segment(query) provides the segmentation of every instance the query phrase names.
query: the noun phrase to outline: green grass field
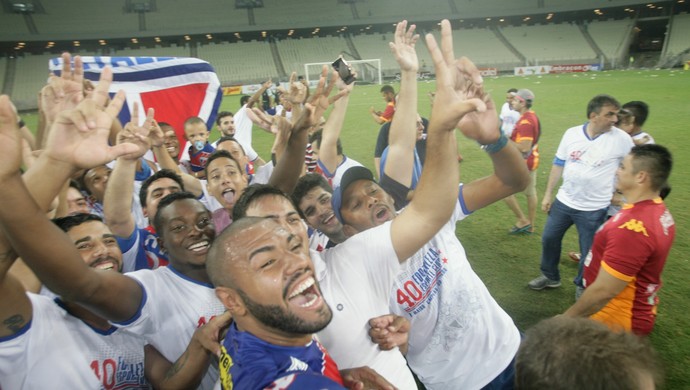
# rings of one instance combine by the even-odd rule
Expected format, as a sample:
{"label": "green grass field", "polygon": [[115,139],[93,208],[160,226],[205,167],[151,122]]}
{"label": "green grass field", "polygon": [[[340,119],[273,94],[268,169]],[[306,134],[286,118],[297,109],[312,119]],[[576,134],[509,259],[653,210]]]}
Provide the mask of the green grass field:
{"label": "green grass field", "polygon": [[[566,129],[584,122],[586,105],[590,98],[599,93],[610,93],[622,103],[632,100],[643,100],[651,106],[651,113],[645,128],[659,143],[668,147],[674,155],[676,163],[670,180],[673,188],[667,203],[675,219],[677,232],[675,243],[664,272],[664,285],[660,293],[659,315],[651,341],[661,356],[666,374],[666,389],[690,389],[690,377],[686,374],[690,363],[690,285],[687,281],[690,274],[688,227],[690,203],[690,169],[686,164],[690,148],[690,134],[686,132],[690,124],[690,73],[677,70],[632,70],[562,75],[490,78],[485,80],[486,89],[491,91],[499,107],[503,102],[504,92],[510,87],[531,89],[536,95],[534,109],[540,118],[543,133],[540,141],[541,165],[538,172],[538,192],[541,200],[553,156],[562,135]],[[567,259],[566,250],[578,250],[575,228],[569,231],[564,241],[561,268],[564,284],[560,289],[538,292],[527,289],[527,282],[538,275],[541,246],[540,236],[547,216],[539,210],[535,235],[514,237],[506,233],[514,221],[513,214],[500,202],[477,212],[457,226],[457,234],[466,249],[470,261],[493,295],[523,331],[540,320],[561,313],[574,302],[574,284],[566,283],[576,275],[576,265]],[[346,154],[373,169],[373,153],[378,127],[369,116],[368,109],[372,105],[382,110],[384,105],[378,91],[380,86],[356,86],[352,96],[346,121],[341,137]],[[461,166],[461,180],[466,182],[491,173],[491,162],[475,143],[459,135],[460,150],[465,159]],[[427,92],[434,90],[434,81],[421,83],[419,90],[419,112],[427,117],[430,110]],[[256,129],[254,139],[255,149],[268,158],[272,140],[267,133]],[[225,98],[221,109],[235,111],[239,104],[239,96]],[[30,126],[35,125],[35,115],[22,114]],[[518,195],[522,208],[526,210],[524,196]],[[211,138],[218,138],[215,130]]]}

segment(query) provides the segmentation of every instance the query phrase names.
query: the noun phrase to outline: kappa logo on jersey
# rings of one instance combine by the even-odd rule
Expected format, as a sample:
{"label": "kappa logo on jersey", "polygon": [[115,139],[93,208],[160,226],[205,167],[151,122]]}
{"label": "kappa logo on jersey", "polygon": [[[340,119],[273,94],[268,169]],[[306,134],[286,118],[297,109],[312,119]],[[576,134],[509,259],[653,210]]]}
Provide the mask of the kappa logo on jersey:
{"label": "kappa logo on jersey", "polygon": [[221,354],[219,360],[220,382],[224,390],[233,390],[233,383],[232,374],[229,372],[234,363],[231,357],[228,353],[224,345],[221,344]]}
{"label": "kappa logo on jersey", "polygon": [[[84,78],[97,82],[103,67],[110,66],[113,70],[113,81],[109,92],[113,94],[120,90],[125,90],[126,102],[119,115],[121,123],[130,122],[130,111],[136,101],[139,105],[139,118],[144,118],[147,108],[154,108],[158,122],[167,122],[173,126],[181,143],[185,141],[183,124],[188,117],[197,116],[205,120],[208,128],[212,128],[222,97],[222,93],[219,80],[212,66],[207,62],[194,58],[152,57],[110,57],[86,56],[81,58],[84,64]],[[54,58],[49,61],[49,70],[58,75],[62,68],[62,58]]]}
{"label": "kappa logo on jersey", "polygon": [[643,222],[635,219],[631,219],[629,220],[618,227],[620,229],[626,229],[637,233],[641,233],[645,235],[643,236],[649,237],[649,236]]}

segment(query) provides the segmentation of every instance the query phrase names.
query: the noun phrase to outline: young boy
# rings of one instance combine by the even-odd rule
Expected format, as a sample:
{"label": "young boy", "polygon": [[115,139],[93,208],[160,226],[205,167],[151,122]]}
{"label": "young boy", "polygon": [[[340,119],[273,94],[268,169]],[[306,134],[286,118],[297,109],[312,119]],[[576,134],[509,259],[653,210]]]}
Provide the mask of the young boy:
{"label": "young boy", "polygon": [[216,150],[208,143],[209,132],[204,121],[198,117],[190,117],[185,121],[184,126],[185,138],[191,145],[188,150],[189,156],[189,165],[191,169],[190,174],[199,179],[205,179],[205,175],[204,170],[208,156]]}

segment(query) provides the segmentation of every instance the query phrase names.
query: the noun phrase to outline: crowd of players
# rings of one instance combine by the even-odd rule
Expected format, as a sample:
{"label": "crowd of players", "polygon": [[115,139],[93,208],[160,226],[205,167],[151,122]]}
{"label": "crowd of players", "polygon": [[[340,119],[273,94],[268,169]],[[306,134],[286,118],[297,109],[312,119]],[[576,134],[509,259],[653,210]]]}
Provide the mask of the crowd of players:
{"label": "crowd of players", "polygon": [[[477,68],[466,58],[454,58],[450,22],[442,20],[440,45],[430,34],[425,40],[435,64],[436,86],[430,120],[418,116],[416,26],[398,22],[391,50],[400,67],[401,81],[397,99],[386,88],[387,111],[371,115],[383,125],[375,174],[343,153],[339,138],[353,87],[325,68],[314,92],[292,77],[275,111],[253,108],[270,83],[244,100],[238,113],[219,113],[217,125],[223,136],[212,145],[203,119],[189,118],[183,127],[188,144],[182,147],[170,125],[157,122],[153,108],[141,119],[135,106],[131,122],[121,126],[116,118],[124,102],[123,93],[107,98],[113,72],[106,67],[95,87],[84,82],[81,59],[64,54],[61,77],[53,76],[40,94],[42,122],[36,139],[22,126],[8,97],[0,97],[1,256],[0,261],[0,389],[66,388],[293,389],[385,388],[416,389],[420,383],[428,389],[574,388],[600,382],[603,388],[644,388],[659,382],[652,351],[645,341],[632,334],[649,334],[654,323],[661,272],[675,233],[673,220],[659,196],[671,171],[671,155],[659,145],[634,146],[630,136],[615,126],[621,105],[607,94],[590,100],[586,124],[567,130],[558,149],[541,208],[550,213],[543,234],[542,275],[528,284],[533,290],[561,286],[557,268],[562,235],[572,223],[578,227],[582,257],[580,275],[574,282],[585,290],[570,310],[522,334],[472,269],[454,229],[457,222],[503,198],[516,211],[515,192],[526,191],[529,217],[519,216],[511,234],[530,234],[534,228],[540,123],[531,108],[535,95],[527,89],[509,91],[509,103],[517,114],[509,134],[483,84]],[[460,184],[455,129],[482,145],[494,167],[489,176]],[[253,123],[276,135],[268,163],[251,146]],[[596,234],[615,189],[628,203]],[[571,356],[584,356],[595,377],[586,368],[573,374]],[[610,328],[571,317],[592,317]],[[563,183],[552,205],[552,193],[562,176]],[[33,157],[31,143],[43,152]]]}

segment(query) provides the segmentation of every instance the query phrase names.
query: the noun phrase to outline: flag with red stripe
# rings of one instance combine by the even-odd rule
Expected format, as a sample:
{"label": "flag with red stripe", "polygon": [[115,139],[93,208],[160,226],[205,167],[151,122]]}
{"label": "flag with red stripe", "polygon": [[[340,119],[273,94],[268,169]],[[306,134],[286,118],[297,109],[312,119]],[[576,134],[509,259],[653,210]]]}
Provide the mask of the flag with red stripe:
{"label": "flag with red stripe", "polygon": [[[213,68],[208,62],[195,58],[167,57],[110,57],[88,56],[82,58],[84,65],[84,77],[94,82],[98,81],[102,69],[109,65],[113,71],[113,82],[109,91],[113,96],[119,89],[126,93],[126,102],[119,116],[122,125],[129,122],[134,103],[138,102],[139,116],[143,122],[147,108],[154,108],[156,121],[168,123],[174,127],[181,145],[185,144],[183,124],[188,117],[197,116],[206,121],[208,130],[212,128],[222,97],[222,93],[219,80]],[[62,58],[54,58],[49,61],[49,70],[59,76],[62,67]]]}

